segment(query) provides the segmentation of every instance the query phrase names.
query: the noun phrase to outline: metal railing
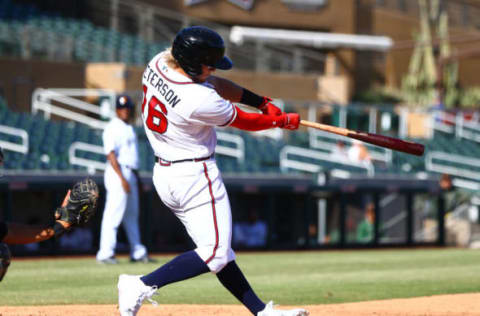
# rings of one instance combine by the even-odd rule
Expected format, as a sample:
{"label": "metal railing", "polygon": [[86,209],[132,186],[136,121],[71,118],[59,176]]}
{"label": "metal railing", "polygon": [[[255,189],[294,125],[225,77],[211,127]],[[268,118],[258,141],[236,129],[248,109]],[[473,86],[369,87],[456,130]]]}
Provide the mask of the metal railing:
{"label": "metal railing", "polygon": [[20,138],[22,142],[20,144],[13,142],[4,140],[0,140],[0,145],[3,149],[17,152],[27,154],[29,150],[29,136],[26,130],[3,125],[0,125],[0,133],[6,134]]}
{"label": "metal railing", "polygon": [[480,142],[480,125],[478,122],[466,121],[463,117],[458,121],[456,129],[456,137],[459,138],[463,138],[471,140],[478,142]]}
{"label": "metal railing", "polygon": [[221,132],[216,131],[217,139],[218,140],[229,143],[234,145],[236,147],[231,147],[218,144],[217,145],[215,150],[216,154],[225,155],[230,156],[236,158],[239,162],[243,162],[245,158],[245,143],[242,137],[238,135]]}
{"label": "metal railing", "polygon": [[452,178],[452,185],[455,187],[461,188],[473,191],[474,192],[480,192],[480,182],[471,180],[462,179],[458,178],[454,178],[453,180]]}
{"label": "metal railing", "polygon": [[431,116],[429,126],[432,130],[432,136],[434,131],[439,131],[450,134],[454,134],[456,138],[462,139],[460,138],[468,139],[473,141],[480,142],[480,121],[478,117],[478,113],[474,113],[470,119],[465,118],[466,113],[461,111],[454,114],[448,112],[440,111],[434,111]]}
{"label": "metal railing", "polygon": [[[427,171],[431,171],[440,173],[444,173],[459,177],[461,177],[478,181],[480,180],[480,172],[478,171],[472,170],[472,168],[479,168],[480,164],[480,159],[451,154],[445,152],[433,151],[427,153],[425,159],[425,167]],[[437,162],[440,161],[448,162],[448,164],[443,163]],[[456,164],[454,166],[450,164]]]}
{"label": "metal railing", "polygon": [[[71,144],[69,148],[69,164],[86,167],[89,173],[92,174],[96,172],[96,170],[105,170],[107,162],[103,161],[100,161],[96,159],[90,159],[77,156],[77,153],[80,151],[97,154],[104,156],[104,151],[102,146],[77,141]],[[216,154],[230,156],[236,158],[239,162],[243,162],[245,158],[245,146],[243,138],[238,135],[234,135],[226,133],[217,132],[217,139],[234,145],[236,147],[232,147],[221,145],[217,145],[216,150]]]}
{"label": "metal railing", "polygon": [[77,151],[81,151],[98,154],[104,155],[104,150],[102,146],[95,145],[82,142],[73,142],[69,148],[69,162],[71,165],[75,165],[79,166],[86,167],[88,171],[88,173],[93,174],[97,170],[105,170],[106,166],[106,162],[96,160],[92,159],[82,158],[77,156]]}
{"label": "metal railing", "polygon": [[[290,158],[291,156],[295,156],[342,165],[349,167],[353,167],[366,172],[369,177],[373,177],[375,172],[373,165],[369,164],[357,163],[346,160],[342,160],[328,153],[320,152],[316,150],[301,148],[303,147],[289,146],[289,145],[282,148],[280,152],[280,170],[285,171],[292,169],[314,173],[318,173],[324,169],[318,164],[298,160]],[[351,177],[351,172],[342,169],[342,177]],[[332,168],[333,171],[339,168]]]}
{"label": "metal railing", "polygon": [[[311,148],[332,152],[336,146],[336,142],[341,141],[347,145],[353,145],[353,140],[349,138],[342,136],[318,130],[313,129],[309,129],[309,144]],[[367,149],[372,160],[380,161],[386,163],[384,164],[390,165],[392,161],[392,151],[385,148],[364,143]]]}
{"label": "metal railing", "polygon": [[[39,111],[43,111],[45,119],[49,119],[52,114],[74,121],[85,124],[91,127],[99,129],[103,129],[107,123],[103,118],[107,120],[115,116],[115,112],[113,108],[115,101],[116,92],[112,90],[102,89],[50,89],[36,88],[32,95],[32,113],[35,114]],[[98,98],[103,97],[110,101],[105,105],[97,105],[81,100],[75,97],[94,97]]]}

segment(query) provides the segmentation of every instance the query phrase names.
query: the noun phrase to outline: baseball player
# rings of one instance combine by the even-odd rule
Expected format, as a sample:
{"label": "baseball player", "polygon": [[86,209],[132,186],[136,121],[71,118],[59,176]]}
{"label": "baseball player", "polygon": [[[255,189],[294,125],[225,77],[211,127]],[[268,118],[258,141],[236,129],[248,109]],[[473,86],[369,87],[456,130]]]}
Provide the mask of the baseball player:
{"label": "baseball player", "polygon": [[[46,226],[15,223],[0,222],[0,282],[5,275],[10,264],[11,255],[7,244],[25,244],[44,241],[53,237],[60,237],[66,231],[79,224],[79,222],[86,223],[94,213],[96,208],[93,204],[88,204],[91,202],[79,202],[74,206],[72,202],[72,196],[76,194],[77,189],[74,185],[73,189],[68,191],[60,207],[55,211],[55,220],[52,225]],[[2,149],[0,147],[0,166],[3,165],[4,158]],[[92,180],[88,179],[88,183],[95,189],[96,185]],[[98,189],[96,193],[94,204],[98,196]],[[92,205],[86,209],[82,209],[86,205]],[[89,214],[81,214],[83,212]]]}
{"label": "baseball player", "polygon": [[[144,98],[142,106],[142,115],[147,136],[156,156],[156,162],[153,172],[153,183],[164,204],[168,206],[183,224],[196,246],[194,250],[183,253],[153,272],[144,276],[120,274],[118,283],[119,297],[119,307],[121,315],[136,315],[144,299],[150,300],[156,290],[168,284],[191,278],[210,271],[215,273],[222,285],[226,288],[256,316],[294,316],[309,315],[305,309],[281,310],[274,308],[272,302],[266,304],[258,298],[234,260],[235,254],[231,247],[232,225],[231,209],[228,196],[214,156],[216,143],[215,126],[230,126],[251,131],[255,131],[278,127],[288,129],[298,129],[299,115],[295,113],[284,113],[267,98],[260,96],[229,81],[212,75],[216,68],[226,70],[232,68],[232,61],[224,55],[225,48],[222,38],[213,30],[200,26],[184,28],[176,35],[171,48],[155,56],[149,63],[143,75],[143,86]],[[260,109],[263,113],[249,113],[243,111],[230,102],[240,102]]]}
{"label": "baseball player", "polygon": [[154,260],[148,257],[146,248],[141,242],[138,222],[139,212],[138,181],[138,150],[137,139],[134,129],[129,123],[134,105],[132,99],[127,95],[119,95],[116,101],[116,117],[111,120],[104,130],[103,135],[104,152],[107,156],[108,163],[104,175],[104,180],[106,191],[106,203],[101,226],[100,247],[97,253],[96,258],[99,263],[110,264],[118,263],[115,257],[115,250],[119,225],[123,223],[130,246],[130,262],[150,262]]}

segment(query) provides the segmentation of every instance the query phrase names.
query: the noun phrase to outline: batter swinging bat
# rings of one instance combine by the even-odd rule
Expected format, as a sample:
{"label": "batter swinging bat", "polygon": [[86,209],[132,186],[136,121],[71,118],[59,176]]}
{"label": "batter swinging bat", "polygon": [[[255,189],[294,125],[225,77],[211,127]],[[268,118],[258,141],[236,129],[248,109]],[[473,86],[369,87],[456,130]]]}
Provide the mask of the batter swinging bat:
{"label": "batter swinging bat", "polygon": [[300,125],[313,128],[332,133],[360,140],[368,143],[398,151],[419,156],[422,156],[424,152],[424,145],[417,143],[406,141],[399,139],[381,135],[350,130],[345,128],[337,127],[329,125],[313,122],[305,120],[300,120]]}

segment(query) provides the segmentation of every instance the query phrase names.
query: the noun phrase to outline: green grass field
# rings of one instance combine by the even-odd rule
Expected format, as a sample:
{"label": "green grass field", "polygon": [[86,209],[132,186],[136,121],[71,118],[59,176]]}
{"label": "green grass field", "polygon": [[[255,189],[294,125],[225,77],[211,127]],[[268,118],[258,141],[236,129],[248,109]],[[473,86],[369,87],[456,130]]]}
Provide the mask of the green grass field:
{"label": "green grass field", "polygon": [[[322,304],[444,294],[476,292],[480,291],[480,251],[464,249],[420,249],[416,250],[371,250],[341,251],[252,253],[238,253],[237,261],[255,290],[262,299],[279,301],[286,305]],[[13,260],[8,273],[0,285],[0,305],[100,304],[116,304],[117,294],[116,286],[118,275],[122,273],[135,274],[143,274],[151,272],[163,263],[170,260],[173,256],[154,256],[161,261],[155,264],[129,264],[126,258],[120,258],[121,263],[114,266],[98,265],[93,257],[86,258]],[[160,290],[156,300],[161,303],[237,304],[236,300],[221,286],[214,275],[206,274],[196,278],[167,286]]]}

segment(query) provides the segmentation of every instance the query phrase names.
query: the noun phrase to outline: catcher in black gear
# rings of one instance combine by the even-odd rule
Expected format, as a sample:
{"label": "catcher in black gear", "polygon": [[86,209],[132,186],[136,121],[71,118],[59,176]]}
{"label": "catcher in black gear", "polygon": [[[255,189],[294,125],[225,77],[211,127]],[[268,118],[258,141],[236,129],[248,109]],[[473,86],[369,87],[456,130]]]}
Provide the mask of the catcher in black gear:
{"label": "catcher in black gear", "polygon": [[[68,191],[60,207],[55,211],[53,224],[48,226],[32,225],[8,222],[0,222],[0,281],[2,280],[7,271],[11,257],[7,244],[24,244],[43,241],[51,238],[55,236],[57,237],[73,227],[86,224],[94,214],[96,210],[99,193],[97,185],[92,179],[87,178],[75,184],[72,189]],[[3,163],[3,153],[0,147],[0,167]]]}

